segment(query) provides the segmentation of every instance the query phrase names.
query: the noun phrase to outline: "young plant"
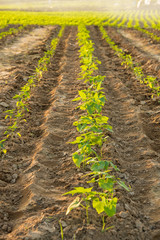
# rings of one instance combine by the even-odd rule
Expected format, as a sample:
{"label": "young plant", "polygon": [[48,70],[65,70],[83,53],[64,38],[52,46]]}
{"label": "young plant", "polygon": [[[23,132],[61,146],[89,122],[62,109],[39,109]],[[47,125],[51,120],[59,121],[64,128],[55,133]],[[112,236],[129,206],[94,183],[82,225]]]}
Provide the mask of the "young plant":
{"label": "young plant", "polygon": [[89,188],[77,187],[73,190],[66,193],[64,195],[70,194],[74,195],[78,195],[69,206],[66,215],[74,208],[81,207],[86,210],[87,223],[89,223],[88,211],[91,207],[95,209],[97,213],[102,215],[103,224],[102,231],[105,227],[104,216],[112,217],[116,211],[116,207],[117,199],[114,195],[115,188],[118,184],[128,190],[125,184],[117,179],[115,177],[111,172],[114,168],[118,172],[118,168],[110,161],[105,160],[103,156],[102,146],[106,141],[108,137],[108,132],[112,132],[112,127],[108,123],[108,117],[102,115],[102,110],[105,103],[106,99],[102,86],[105,76],[98,75],[97,72],[100,61],[93,55],[94,51],[93,44],[90,39],[89,32],[84,25],[79,26],[78,41],[80,46],[81,78],[87,86],[87,88],[79,91],[79,96],[72,101],[81,101],[77,108],[79,108],[84,112],[79,119],[73,123],[80,135],[71,144],[78,144],[78,150],[74,152],[72,157],[75,165],[80,168],[83,164],[83,168],[87,165],[91,172],[86,176],[91,178],[87,182],[88,184],[93,183],[95,188],[101,189],[98,191],[93,190],[93,187]]}
{"label": "young plant", "polygon": [[7,151],[5,145],[6,142],[9,137],[13,138],[13,136],[17,136],[21,137],[21,136],[20,132],[17,132],[18,127],[21,122],[27,120],[23,117],[25,116],[25,112],[29,111],[28,106],[29,100],[31,96],[31,91],[35,86],[36,88],[36,81],[40,81],[42,77],[44,72],[47,71],[47,66],[49,63],[51,58],[55,51],[57,45],[64,31],[65,27],[66,26],[62,26],[59,32],[58,37],[53,39],[51,43],[51,47],[39,61],[34,75],[29,78],[27,83],[21,88],[20,93],[16,95],[12,98],[16,100],[16,105],[15,109],[10,110],[6,111],[6,114],[5,119],[10,118],[10,125],[9,125],[4,133],[5,137],[0,141],[0,151],[1,155],[6,153]]}
{"label": "young plant", "polygon": [[101,32],[103,37],[119,57],[123,60],[121,64],[124,65],[129,68],[133,71],[136,77],[140,82],[145,84],[151,89],[152,93],[151,98],[155,97],[159,99],[160,93],[160,86],[158,81],[155,77],[151,76],[147,76],[145,77],[141,66],[140,66],[136,63],[134,61],[131,55],[125,53],[122,49],[118,47],[108,35],[103,26],[101,25],[99,28]]}

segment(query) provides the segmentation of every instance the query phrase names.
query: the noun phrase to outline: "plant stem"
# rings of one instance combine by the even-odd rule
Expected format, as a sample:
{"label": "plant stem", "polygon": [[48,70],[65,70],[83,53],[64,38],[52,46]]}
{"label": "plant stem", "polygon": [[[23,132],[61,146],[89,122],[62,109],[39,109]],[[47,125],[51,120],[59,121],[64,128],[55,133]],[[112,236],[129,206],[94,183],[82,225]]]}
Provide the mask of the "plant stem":
{"label": "plant stem", "polygon": [[63,234],[63,230],[62,225],[60,220],[59,222],[61,233],[61,239],[63,240],[64,238]]}
{"label": "plant stem", "polygon": [[104,216],[103,214],[102,217],[102,221],[103,225],[102,228],[102,232],[104,232],[105,225]]}
{"label": "plant stem", "polygon": [[89,219],[88,211],[89,205],[87,203],[86,209],[86,213],[87,221],[87,225],[89,225],[90,224]]}

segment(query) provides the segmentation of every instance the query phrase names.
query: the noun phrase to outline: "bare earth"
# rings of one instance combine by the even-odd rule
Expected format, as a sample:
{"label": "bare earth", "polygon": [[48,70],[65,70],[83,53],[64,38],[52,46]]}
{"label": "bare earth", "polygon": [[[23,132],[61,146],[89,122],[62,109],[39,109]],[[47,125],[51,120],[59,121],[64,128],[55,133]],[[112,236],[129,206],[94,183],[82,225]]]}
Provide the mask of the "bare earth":
{"label": "bare earth", "polygon": [[[22,138],[8,142],[8,153],[1,161],[0,172],[0,239],[9,240],[32,240],[36,239],[43,240],[61,240],[59,221],[61,219],[65,240],[160,240],[160,172],[160,106],[156,100],[151,100],[151,93],[148,88],[140,84],[131,71],[122,66],[120,61],[108,44],[103,40],[97,26],[89,27],[92,40],[95,44],[95,54],[101,62],[99,73],[106,76],[103,87],[106,94],[107,101],[103,111],[105,115],[109,117],[109,121],[113,128],[113,134],[111,134],[107,144],[103,146],[106,156],[114,162],[121,170],[119,177],[132,187],[130,192],[120,189],[115,190],[119,201],[117,207],[117,214],[112,218],[105,218],[106,226],[115,226],[102,234],[101,229],[101,218],[91,209],[89,214],[90,225],[86,225],[85,212],[79,209],[75,210],[69,215],[65,215],[67,207],[73,198],[61,195],[77,186],[83,186],[84,179],[80,177],[86,172],[82,169],[76,169],[71,157],[76,147],[67,143],[76,138],[77,133],[73,123],[81,113],[75,108],[76,104],[72,100],[84,86],[82,82],[78,81],[80,69],[78,46],[76,38],[77,27],[66,27],[63,37],[60,41],[46,73],[37,87],[33,90],[29,105],[29,112],[26,117],[27,121],[20,126]],[[0,68],[5,74],[1,76],[0,82],[1,86],[0,95],[0,112],[13,107],[15,103],[12,98],[26,82],[29,75],[33,73],[39,58],[42,57],[52,38],[56,36],[58,27],[38,27],[22,36],[17,36],[16,42],[3,46],[2,42],[0,52],[4,54],[1,58]],[[145,73],[158,77],[160,73],[158,57],[159,53],[158,46],[153,42],[151,46],[147,45],[150,39],[142,34],[128,30],[119,31],[113,28],[107,28],[109,34],[120,47],[133,56],[135,60],[141,64]],[[3,118],[4,114],[0,116],[0,130],[1,138],[6,124]],[[18,63],[16,57],[18,56]]]}

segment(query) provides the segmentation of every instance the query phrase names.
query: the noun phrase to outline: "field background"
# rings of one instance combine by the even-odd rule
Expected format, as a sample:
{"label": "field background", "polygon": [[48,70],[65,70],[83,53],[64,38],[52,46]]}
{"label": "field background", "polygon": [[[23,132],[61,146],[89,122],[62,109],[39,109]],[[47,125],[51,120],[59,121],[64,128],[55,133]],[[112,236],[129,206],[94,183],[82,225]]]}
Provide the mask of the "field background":
{"label": "field background", "polygon": [[[143,5],[138,9],[136,7],[137,1],[73,1],[17,1],[0,1],[0,156],[0,240],[160,240],[160,183],[159,179],[160,159],[160,18],[159,6],[154,0],[150,6]],[[73,202],[76,196],[63,194],[75,188],[79,197]],[[84,206],[89,208],[89,215]]]}
{"label": "field background", "polygon": [[81,0],[77,1],[73,0],[40,0],[30,1],[32,0],[26,1],[27,0],[20,1],[8,0],[7,2],[3,0],[0,0],[0,8],[3,9],[17,9],[22,10],[20,9],[27,10],[50,11],[100,11],[121,10],[136,9],[137,0],[115,0],[111,1],[101,0],[96,1],[88,0]]}

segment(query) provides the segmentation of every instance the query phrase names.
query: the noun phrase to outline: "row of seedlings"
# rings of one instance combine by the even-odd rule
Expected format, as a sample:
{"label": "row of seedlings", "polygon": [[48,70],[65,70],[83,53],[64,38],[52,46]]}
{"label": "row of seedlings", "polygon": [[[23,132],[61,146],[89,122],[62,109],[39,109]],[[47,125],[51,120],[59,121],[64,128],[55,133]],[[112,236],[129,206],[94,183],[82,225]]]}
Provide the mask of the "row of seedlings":
{"label": "row of seedlings", "polygon": [[[140,20],[139,21],[139,17],[138,13],[134,15],[135,14],[131,13],[128,15],[128,19],[127,20],[127,15],[128,14],[124,13],[122,18],[120,22],[116,19],[113,23],[109,22],[109,20],[104,23],[104,25],[111,26],[115,26],[119,28],[123,27],[132,28],[133,28],[137,30],[142,32],[152,38],[153,40],[160,41],[160,37],[159,37],[152,32],[151,32],[148,30],[149,26],[147,23],[147,22],[148,21],[153,29],[159,29],[159,28],[155,22],[155,21],[150,18],[150,16],[147,16],[147,20],[147,21],[146,21],[143,15],[143,11],[140,16]],[[144,27],[143,29],[140,25],[140,21],[143,25]],[[133,24],[133,20],[135,19],[135,24]],[[119,19],[121,18],[119,15]]]}
{"label": "row of seedlings", "polygon": [[146,29],[142,29],[144,28],[136,27],[138,28],[134,28],[137,30],[143,33],[144,33],[154,40],[158,41],[159,42],[160,41],[160,37],[159,37],[152,32],[151,32]]}
{"label": "row of seedlings", "polygon": [[25,25],[21,25],[23,26],[19,26],[18,28],[11,28],[7,31],[5,32],[1,32],[0,35],[0,39],[1,39],[9,35],[16,34],[22,31],[25,27]]}
{"label": "row of seedlings", "polygon": [[131,55],[125,53],[122,49],[117,46],[114,42],[108,35],[106,31],[102,25],[99,28],[103,36],[103,37],[115,52],[116,52],[117,56],[121,58],[122,60],[122,66],[123,64],[126,66],[131,69],[134,73],[136,77],[140,82],[141,84],[145,84],[151,89],[152,93],[152,98],[158,98],[159,100],[160,92],[160,86],[159,82],[157,78],[149,75],[147,76],[145,76],[143,72],[142,67],[137,64],[139,63],[135,63]]}
{"label": "row of seedlings", "polygon": [[47,71],[47,66],[50,62],[50,60],[54,53],[60,38],[62,37],[65,26],[62,26],[58,34],[58,36],[51,41],[51,46],[50,48],[39,61],[34,75],[30,76],[26,84],[21,88],[20,93],[16,95],[12,98],[16,100],[16,105],[14,109],[8,110],[4,113],[6,113],[5,119],[9,118],[10,119],[10,123],[5,132],[4,131],[4,136],[2,140],[0,142],[0,155],[6,154],[7,150],[6,148],[6,144],[5,144],[8,139],[13,138],[13,136],[17,136],[21,137],[21,135],[19,131],[18,132],[19,126],[19,125],[22,121],[26,121],[25,116],[25,112],[29,111],[27,105],[28,107],[30,96],[31,98],[31,91],[38,83],[42,78],[43,74],[43,73]]}
{"label": "row of seedlings", "polygon": [[[149,29],[149,26],[150,25],[152,29],[159,29],[156,23],[148,16],[147,20],[146,22],[145,18],[142,15],[141,17],[141,23],[142,23],[144,27],[142,28],[138,22],[139,22],[139,20],[138,18],[135,25],[131,25],[128,27],[133,28],[147,35],[154,40],[159,42],[160,41],[160,37],[159,37],[151,31],[146,29]],[[147,23],[148,20],[149,21],[149,25]],[[148,19],[150,19],[150,22],[149,20]]]}
{"label": "row of seedlings", "polygon": [[[145,27],[141,28],[143,27],[140,27],[140,24],[136,24],[133,26],[132,27],[141,32],[142,32],[152,38],[153,40],[160,41],[160,37],[156,36],[152,31],[151,33],[148,29],[150,25],[153,29],[158,29],[157,24],[156,25],[155,21],[152,20],[150,15],[148,14],[146,14],[144,18],[144,14],[142,11],[140,18],[140,21],[143,25]],[[148,21],[149,22],[149,26],[147,22]],[[146,17],[146,19],[145,19],[145,17]],[[147,20],[146,22],[146,20],[147,19]]]}
{"label": "row of seedlings", "polygon": [[[160,37],[159,37],[152,32],[146,29],[150,27],[149,26],[143,15],[144,14],[141,14],[141,18],[139,21],[139,17],[136,13],[135,16],[135,24],[133,24],[134,17],[133,13],[130,13],[128,16],[128,23],[127,20],[127,15],[125,14],[123,14],[123,18],[122,18],[120,23],[119,24],[117,20],[113,23],[108,22],[110,21],[104,23],[103,25],[114,26],[118,27],[119,28],[123,27],[123,28],[127,27],[128,28],[133,28],[137,30],[142,32],[152,38],[153,40],[160,41]],[[157,25],[153,20],[149,18],[149,15],[147,20],[150,19],[150,25],[151,25],[153,29],[159,29]],[[140,21],[143,25],[144,27],[143,29],[140,25]]]}
{"label": "row of seedlings", "polygon": [[97,75],[98,65],[100,62],[93,54],[94,52],[93,43],[90,39],[89,32],[83,24],[78,27],[78,40],[80,48],[81,76],[80,80],[83,80],[87,88],[79,91],[79,96],[72,101],[79,101],[78,107],[83,113],[78,120],[74,122],[74,126],[76,126],[79,136],[72,143],[78,145],[78,150],[74,152],[72,157],[75,164],[78,168],[83,167],[89,169],[88,179],[87,183],[92,185],[94,187],[83,188],[85,187],[77,187],[73,190],[66,193],[67,194],[77,195],[73,202],[69,206],[66,213],[67,214],[73,209],[80,207],[86,210],[87,223],[89,223],[88,210],[91,207],[95,209],[99,215],[101,214],[103,225],[102,230],[105,231],[105,216],[112,217],[116,212],[117,197],[115,195],[115,188],[119,185],[127,189],[128,190],[127,186],[118,178],[113,175],[113,170],[119,171],[119,169],[110,161],[105,158],[102,148],[103,144],[107,141],[108,136],[108,132],[112,132],[112,128],[108,123],[108,117],[102,115],[102,109],[105,103],[106,99],[102,86],[105,76]]}

